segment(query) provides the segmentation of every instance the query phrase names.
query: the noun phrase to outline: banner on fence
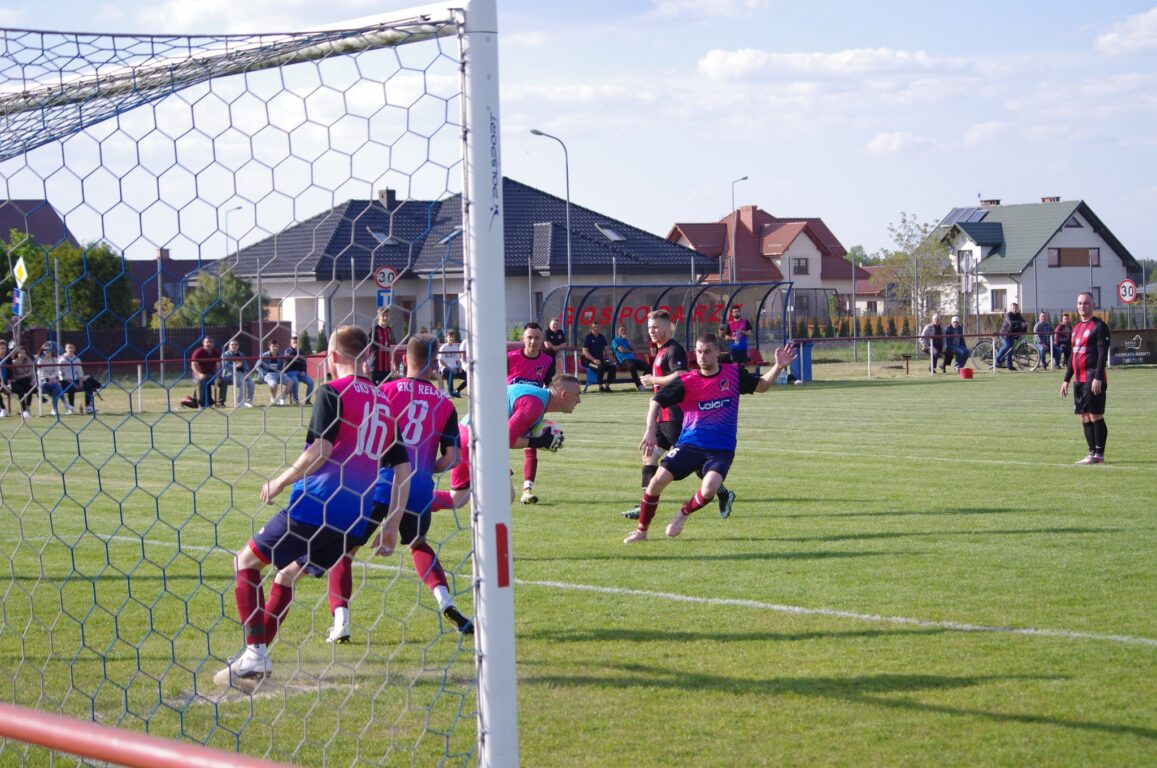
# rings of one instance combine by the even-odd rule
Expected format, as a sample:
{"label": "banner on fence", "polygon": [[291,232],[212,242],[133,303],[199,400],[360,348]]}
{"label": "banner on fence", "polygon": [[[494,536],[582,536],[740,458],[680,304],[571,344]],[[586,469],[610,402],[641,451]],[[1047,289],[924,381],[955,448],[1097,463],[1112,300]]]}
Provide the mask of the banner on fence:
{"label": "banner on fence", "polygon": [[1117,366],[1153,364],[1157,362],[1153,352],[1157,351],[1157,330],[1126,330],[1122,331],[1111,331],[1110,358],[1111,365]]}

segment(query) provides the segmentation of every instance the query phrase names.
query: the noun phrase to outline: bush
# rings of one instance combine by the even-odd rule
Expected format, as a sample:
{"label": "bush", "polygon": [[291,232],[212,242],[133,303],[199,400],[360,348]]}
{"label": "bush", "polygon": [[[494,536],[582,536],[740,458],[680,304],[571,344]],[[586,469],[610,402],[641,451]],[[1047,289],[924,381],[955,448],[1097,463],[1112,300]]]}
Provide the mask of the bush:
{"label": "bush", "polygon": [[885,336],[885,329],[882,317],[878,316],[876,318],[874,334],[877,337],[881,337]]}
{"label": "bush", "polygon": [[908,316],[906,314],[903,319],[903,323],[900,335],[905,337],[912,335],[912,331],[909,322]]}
{"label": "bush", "polygon": [[835,337],[835,330],[830,315],[825,318],[823,333],[823,337],[829,339]]}
{"label": "bush", "polygon": [[317,350],[320,354],[326,352],[328,348],[328,334],[326,333],[324,325],[319,326],[318,335],[318,345]]}
{"label": "bush", "polygon": [[298,353],[301,355],[311,355],[313,352],[311,339],[307,331],[302,331],[299,335]]}
{"label": "bush", "polygon": [[897,336],[897,329],[894,317],[889,316],[887,321],[887,325],[886,336],[893,337]]}

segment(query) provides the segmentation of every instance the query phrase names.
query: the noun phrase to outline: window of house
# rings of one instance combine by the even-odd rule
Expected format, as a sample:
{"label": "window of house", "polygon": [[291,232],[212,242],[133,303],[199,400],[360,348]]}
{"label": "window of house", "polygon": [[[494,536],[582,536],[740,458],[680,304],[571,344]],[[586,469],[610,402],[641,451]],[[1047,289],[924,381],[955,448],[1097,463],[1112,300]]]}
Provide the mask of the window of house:
{"label": "window of house", "polygon": [[866,301],[866,313],[871,316],[874,316],[878,314],[878,302],[873,300]]}
{"label": "window of house", "polygon": [[1007,306],[1007,289],[992,289],[990,292],[990,303],[991,311],[995,312],[1004,311]]}
{"label": "window of house", "polygon": [[1093,287],[1091,291],[1093,295],[1094,307],[1101,307],[1101,287]]}
{"label": "window of house", "polygon": [[1064,227],[1067,228],[1083,228],[1082,225],[1076,217],[1077,216],[1072,216],[1065,222]]}
{"label": "window of house", "polygon": [[609,225],[601,223],[596,223],[596,229],[604,235],[609,241],[616,242],[624,241],[625,237],[623,236]]}
{"label": "window of house", "polygon": [[792,274],[805,275],[809,274],[808,267],[808,258],[797,257],[792,259]]}
{"label": "window of house", "polygon": [[459,312],[460,305],[458,294],[433,294],[434,326],[439,326],[445,330],[461,328]]}
{"label": "window of house", "polygon": [[797,315],[807,316],[811,316],[811,296],[806,293],[794,294],[793,301],[793,306]]}
{"label": "window of house", "polygon": [[1055,268],[1079,267],[1084,268],[1100,266],[1100,248],[1049,248],[1047,251],[1048,267]]}
{"label": "window of house", "polygon": [[396,240],[386,232],[367,227],[368,232],[375,238],[379,245],[384,246],[394,246],[398,244]]}

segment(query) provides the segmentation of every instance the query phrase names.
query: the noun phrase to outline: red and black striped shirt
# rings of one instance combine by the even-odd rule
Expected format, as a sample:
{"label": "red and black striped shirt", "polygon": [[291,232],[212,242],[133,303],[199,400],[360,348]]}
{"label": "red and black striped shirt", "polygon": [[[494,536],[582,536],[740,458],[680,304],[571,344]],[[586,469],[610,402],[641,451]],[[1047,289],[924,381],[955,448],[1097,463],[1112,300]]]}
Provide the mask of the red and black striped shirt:
{"label": "red and black striped shirt", "polygon": [[1110,343],[1110,330],[1103,321],[1094,316],[1089,320],[1076,323],[1071,334],[1072,352],[1065,376],[1065,382],[1074,380],[1083,384],[1095,379],[1107,381],[1106,372]]}

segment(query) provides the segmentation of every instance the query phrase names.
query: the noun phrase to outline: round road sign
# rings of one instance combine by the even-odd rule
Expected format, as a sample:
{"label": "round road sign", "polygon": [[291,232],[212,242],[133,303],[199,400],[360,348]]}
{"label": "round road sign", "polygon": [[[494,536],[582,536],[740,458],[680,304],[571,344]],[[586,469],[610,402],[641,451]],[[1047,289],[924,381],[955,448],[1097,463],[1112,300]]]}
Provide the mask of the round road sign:
{"label": "round road sign", "polygon": [[376,269],[374,273],[374,279],[377,286],[382,289],[387,289],[392,287],[397,278],[397,272],[392,268],[387,266],[383,266]]}
{"label": "round road sign", "polygon": [[1126,278],[1118,284],[1117,288],[1118,296],[1123,303],[1128,304],[1133,303],[1137,297],[1137,284],[1131,279]]}

